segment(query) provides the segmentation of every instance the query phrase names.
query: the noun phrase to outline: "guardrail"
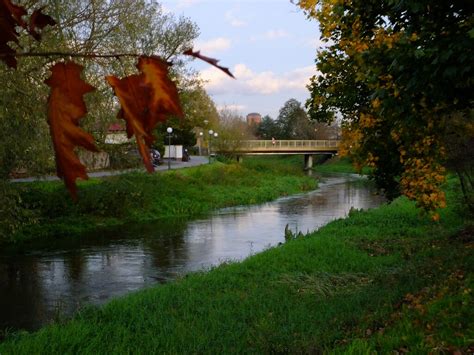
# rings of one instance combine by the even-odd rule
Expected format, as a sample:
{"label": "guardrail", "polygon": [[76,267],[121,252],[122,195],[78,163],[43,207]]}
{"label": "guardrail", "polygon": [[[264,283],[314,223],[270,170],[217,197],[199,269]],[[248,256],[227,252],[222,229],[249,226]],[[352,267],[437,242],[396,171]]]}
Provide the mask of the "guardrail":
{"label": "guardrail", "polygon": [[256,151],[294,151],[337,151],[340,141],[338,140],[267,140],[248,140],[246,141],[241,141],[238,148],[235,150],[249,152]]}

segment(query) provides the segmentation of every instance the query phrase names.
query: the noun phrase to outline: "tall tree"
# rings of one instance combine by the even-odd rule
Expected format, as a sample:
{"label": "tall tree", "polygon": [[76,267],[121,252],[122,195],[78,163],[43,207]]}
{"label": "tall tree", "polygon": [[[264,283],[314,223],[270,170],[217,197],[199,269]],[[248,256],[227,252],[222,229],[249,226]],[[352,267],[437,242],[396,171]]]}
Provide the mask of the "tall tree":
{"label": "tall tree", "polygon": [[307,115],[301,103],[293,98],[286,101],[281,109],[280,109],[278,118],[277,119],[277,124],[279,128],[279,136],[274,138],[283,139],[297,139],[297,122],[301,120],[308,120]]}
{"label": "tall tree", "polygon": [[473,99],[474,57],[473,6],[471,2],[453,0],[434,2],[424,0],[404,1],[358,1],[301,0],[298,5],[320,23],[322,38],[329,46],[318,54],[317,65],[322,75],[313,78],[310,88],[312,96],[307,105],[311,117],[321,120],[330,120],[336,110],[342,114],[345,131],[345,142],[341,152],[349,154],[360,164],[364,163],[373,167],[376,180],[393,198],[400,192],[417,201],[418,206],[430,211],[434,220],[440,217],[434,210],[445,205],[445,197],[440,187],[444,180],[446,153],[445,139],[452,115],[458,113],[462,119],[464,135],[472,131],[471,115]]}
{"label": "tall tree", "polygon": [[279,129],[277,124],[275,120],[268,115],[267,115],[262,118],[262,122],[258,125],[256,131],[257,138],[269,140],[270,139],[279,137]]}

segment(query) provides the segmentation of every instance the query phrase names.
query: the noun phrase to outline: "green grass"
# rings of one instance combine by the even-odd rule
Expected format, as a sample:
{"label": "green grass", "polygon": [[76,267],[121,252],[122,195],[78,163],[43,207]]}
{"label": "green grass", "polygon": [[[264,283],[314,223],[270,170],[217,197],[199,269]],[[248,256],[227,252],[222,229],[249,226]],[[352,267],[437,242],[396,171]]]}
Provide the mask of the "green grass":
{"label": "green grass", "polygon": [[14,234],[0,240],[0,244],[19,244],[36,240],[41,241],[52,238],[70,238],[101,226],[110,226],[130,222],[150,221],[171,216],[187,218],[205,214],[218,208],[240,205],[261,203],[283,196],[316,188],[316,181],[304,175],[301,162],[294,159],[274,158],[249,158],[242,164],[223,164],[219,163],[155,174],[137,173],[79,182],[78,202],[73,202],[61,182],[38,182],[19,185],[21,197],[21,210],[27,212],[35,223],[24,226]]}
{"label": "green grass", "polygon": [[[323,163],[324,164],[315,165],[313,169],[318,172],[341,173],[354,173],[352,174],[358,173],[353,166],[349,158],[344,158],[334,157]],[[365,166],[360,173],[364,174],[368,174],[370,170]]]}
{"label": "green grass", "polygon": [[[419,214],[411,202],[401,197],[391,204],[370,211],[353,211],[349,218],[335,221],[316,232],[253,256],[240,263],[225,264],[210,271],[191,274],[172,283],[147,289],[113,301],[102,307],[85,309],[69,321],[48,326],[37,332],[12,335],[0,345],[0,354],[27,353],[62,354],[67,353],[257,353],[391,353],[396,351],[418,353],[467,352],[474,336],[472,297],[474,268],[472,227],[451,207],[443,211],[441,222],[434,223]],[[448,196],[452,198],[455,190],[450,189]]]}

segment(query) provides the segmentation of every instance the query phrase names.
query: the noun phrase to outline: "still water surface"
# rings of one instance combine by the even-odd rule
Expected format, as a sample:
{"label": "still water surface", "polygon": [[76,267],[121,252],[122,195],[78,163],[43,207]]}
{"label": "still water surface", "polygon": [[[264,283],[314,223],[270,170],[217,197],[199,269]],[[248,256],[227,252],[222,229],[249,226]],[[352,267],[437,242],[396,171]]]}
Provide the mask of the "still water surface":
{"label": "still water surface", "polygon": [[188,221],[173,219],[146,224],[129,225],[86,236],[75,241],[73,245],[52,246],[20,255],[0,253],[0,329],[11,328],[36,329],[60,315],[70,315],[83,305],[104,303],[111,298],[158,283],[169,281],[184,273],[207,268],[225,261],[241,259],[284,241],[284,230],[287,223],[293,231],[312,231],[337,218],[346,216],[352,207],[367,209],[381,204],[385,199],[375,194],[375,190],[354,177],[340,176],[325,176],[316,191],[280,199],[263,205],[222,209],[203,219]]}

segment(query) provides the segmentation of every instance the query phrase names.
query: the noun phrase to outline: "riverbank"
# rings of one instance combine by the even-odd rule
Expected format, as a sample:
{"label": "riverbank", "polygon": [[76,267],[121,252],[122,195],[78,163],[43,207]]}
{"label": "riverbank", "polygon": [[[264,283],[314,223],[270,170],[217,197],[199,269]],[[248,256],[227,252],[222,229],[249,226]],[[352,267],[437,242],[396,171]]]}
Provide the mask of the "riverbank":
{"label": "riverbank", "polygon": [[206,214],[215,209],[239,205],[255,204],[273,200],[279,197],[315,189],[317,184],[315,180],[305,175],[301,168],[302,163],[296,159],[268,158],[247,159],[243,164],[227,164],[217,163],[184,169],[174,170],[152,174],[136,173],[79,181],[78,201],[74,203],[61,182],[47,181],[15,184],[19,197],[16,215],[25,216],[21,226],[13,233],[0,239],[0,246],[21,246],[26,243],[49,243],[51,239],[73,238],[94,229],[119,225],[124,223],[149,221],[170,216],[188,218]]}
{"label": "riverbank", "polygon": [[320,352],[343,353],[438,352],[467,353],[474,337],[472,295],[474,283],[473,228],[458,212],[455,201],[456,181],[451,179],[448,188],[449,207],[441,212],[441,222],[434,223],[419,214],[411,202],[401,198],[390,204],[370,211],[353,211],[348,218],[335,221],[315,232],[249,258],[240,263],[228,263],[210,271],[191,274],[175,282],[141,291],[113,301],[103,307],[85,309],[72,320],[51,325],[35,333],[13,335],[0,345],[0,353],[165,353],[263,353],[276,352],[299,353]]}

